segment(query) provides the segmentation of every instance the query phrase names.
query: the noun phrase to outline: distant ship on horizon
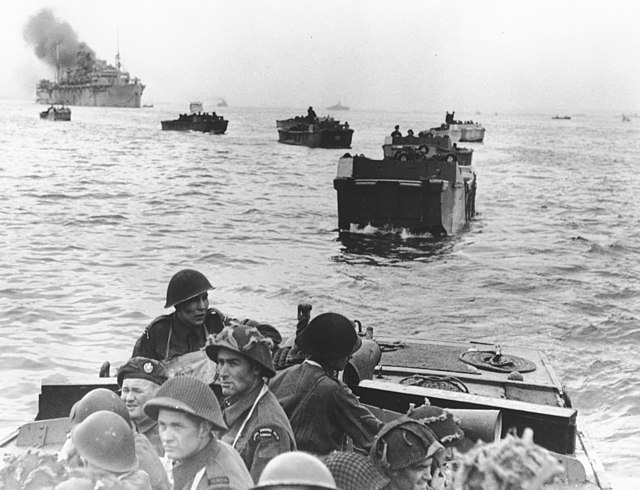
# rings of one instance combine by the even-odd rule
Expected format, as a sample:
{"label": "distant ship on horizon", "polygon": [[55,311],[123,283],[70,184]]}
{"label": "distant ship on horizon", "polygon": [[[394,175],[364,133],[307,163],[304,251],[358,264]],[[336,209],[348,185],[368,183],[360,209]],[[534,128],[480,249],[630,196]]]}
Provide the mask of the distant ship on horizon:
{"label": "distant ship on horizon", "polygon": [[339,111],[337,110],[347,111],[351,109],[347,106],[343,106],[339,101],[337,104],[327,107],[327,110]]}
{"label": "distant ship on horizon", "polygon": [[108,64],[105,60],[95,59],[88,57],[82,59],[75,68],[69,68],[65,70],[56,69],[56,81],[43,79],[36,85],[36,102],[40,104],[62,104],[73,106],[129,107],[136,108],[141,107],[141,99],[145,86],[138,78],[131,78],[129,72],[121,70],[120,56],[119,51],[116,55],[115,66]]}

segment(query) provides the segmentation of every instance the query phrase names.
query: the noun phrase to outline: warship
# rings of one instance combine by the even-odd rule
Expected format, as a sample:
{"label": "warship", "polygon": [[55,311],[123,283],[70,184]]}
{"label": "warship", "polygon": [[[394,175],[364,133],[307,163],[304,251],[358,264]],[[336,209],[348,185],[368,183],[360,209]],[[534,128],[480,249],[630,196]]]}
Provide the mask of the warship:
{"label": "warship", "polygon": [[56,75],[56,81],[42,80],[36,85],[36,102],[40,104],[62,104],[76,106],[129,107],[139,108],[141,105],[141,97],[145,87],[138,78],[132,78],[128,72],[121,70],[120,55],[118,51],[115,60],[115,66],[109,64],[104,60],[87,58],[84,63],[80,63],[73,69],[60,70]]}

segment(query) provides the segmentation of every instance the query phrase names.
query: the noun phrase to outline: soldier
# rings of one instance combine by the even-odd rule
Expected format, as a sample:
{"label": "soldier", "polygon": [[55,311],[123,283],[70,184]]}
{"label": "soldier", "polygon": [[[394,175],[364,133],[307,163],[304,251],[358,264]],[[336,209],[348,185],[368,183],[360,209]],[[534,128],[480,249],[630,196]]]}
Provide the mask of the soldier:
{"label": "soldier", "polygon": [[[135,452],[141,469],[149,475],[151,484],[153,490],[167,490],[171,488],[167,475],[157,453],[147,438],[143,435],[135,431],[130,419],[128,411],[124,403],[117,394],[107,388],[97,388],[84,395],[72,408],[69,415],[72,428],[76,426],[93,414],[100,411],[106,411],[113,412],[125,421],[134,440]],[[71,437],[68,438],[59,455],[59,459],[67,461],[71,467],[82,466],[79,453]]]}
{"label": "soldier", "polygon": [[164,454],[158,431],[157,422],[146,415],[143,409],[144,404],[153,397],[162,384],[167,380],[167,373],[159,361],[143,357],[133,357],[118,369],[117,381],[121,391],[121,397],[124,402],[130,417],[138,432],[146,436],[160,457]]}
{"label": "soldier", "polygon": [[[138,339],[132,353],[132,357],[140,356],[155,359],[162,362],[169,377],[179,374],[191,375],[199,378],[210,385],[215,377],[215,363],[209,359],[203,349],[208,335],[220,332],[228,320],[220,311],[209,306],[208,291],[214,288],[206,277],[198,271],[191,269],[185,269],[174,274],[167,287],[165,308],[176,308],[173,313],[156,318]],[[276,329],[269,325],[260,324],[258,329],[278,343],[282,339]]]}
{"label": "soldier", "polygon": [[296,343],[307,356],[303,363],[286,369],[274,377],[270,384],[270,388],[286,412],[293,429],[298,449],[320,455],[325,455],[334,450],[340,450],[345,445],[347,435],[357,447],[368,450],[382,423],[364,406],[358,400],[345,384],[336,379],[338,372],[344,369],[350,357],[362,344],[352,322],[342,315],[335,313],[324,313],[314,318],[296,337]]}
{"label": "soldier", "polygon": [[[74,427],[71,433],[71,439],[86,468],[93,478],[117,481],[115,488],[123,490],[152,490],[148,473],[139,469],[135,447],[134,436],[128,424],[118,414],[108,411],[96,411]],[[72,481],[75,488],[80,486],[77,481]]]}
{"label": "soldier", "polygon": [[390,480],[384,490],[412,490],[416,488],[444,488],[444,479],[442,473],[442,466],[444,458],[444,449],[433,432],[424,424],[406,416],[402,416],[397,419],[385,424],[376,437],[370,452],[370,456],[376,466],[382,469]]}
{"label": "soldier", "polygon": [[262,473],[254,490],[337,490],[336,483],[329,469],[317,458],[305,452],[294,451],[279,455],[269,462]]}
{"label": "soldier", "polygon": [[218,364],[218,379],[224,399],[223,404],[223,417],[228,428],[222,439],[236,449],[242,457],[255,482],[267,463],[277,455],[296,449],[294,435],[287,416],[276,398],[266,385],[265,379],[274,377],[275,372],[271,357],[271,341],[262,336],[256,328],[246,325],[237,324],[224,328],[221,333],[209,338],[206,349],[207,355]]}
{"label": "soldier", "polygon": [[153,419],[158,421],[160,437],[165,451],[165,457],[173,461],[171,472],[175,490],[203,490],[211,488],[228,488],[236,490],[248,490],[253,484],[251,476],[239,454],[228,444],[215,437],[214,431],[226,431],[219,404],[211,388],[198,378],[184,375],[171,378],[161,386],[155,397],[147,402],[144,407],[145,413]]}

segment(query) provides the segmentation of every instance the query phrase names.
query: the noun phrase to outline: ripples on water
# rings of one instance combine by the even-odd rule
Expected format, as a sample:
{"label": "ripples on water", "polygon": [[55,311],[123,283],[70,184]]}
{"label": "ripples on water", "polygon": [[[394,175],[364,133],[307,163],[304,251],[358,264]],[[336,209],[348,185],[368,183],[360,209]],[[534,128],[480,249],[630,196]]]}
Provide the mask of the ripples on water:
{"label": "ripples on water", "polygon": [[[487,128],[486,143],[472,144],[478,176],[477,217],[461,236],[437,240],[426,236],[365,234],[357,236],[337,233],[336,194],[332,184],[340,151],[279,145],[274,121],[297,113],[293,110],[227,108],[223,114],[231,121],[225,136],[160,131],[160,121],[184,111],[182,106],[147,109],[74,108],[70,124],[38,120],[40,107],[30,103],[2,101],[0,115],[0,212],[2,342],[0,347],[2,428],[6,432],[35,415],[41,378],[51,374],[96,374],[103,359],[118,365],[128,357],[134,341],[148,322],[161,313],[167,280],[180,268],[193,267],[203,271],[218,288],[209,295],[212,303],[228,314],[271,322],[287,334],[294,330],[297,302],[312,302],[315,313],[334,309],[371,326],[380,334],[459,340],[473,339],[540,348],[547,353],[570,390],[582,426],[589,432],[608,471],[633,475],[640,446],[639,323],[639,204],[640,176],[635,165],[639,155],[638,120],[623,124],[614,116],[591,116],[553,122],[548,115],[529,116],[475,115]],[[382,140],[395,124],[418,130],[441,123],[444,114],[349,112],[337,114],[355,129],[352,152],[382,159]]]}

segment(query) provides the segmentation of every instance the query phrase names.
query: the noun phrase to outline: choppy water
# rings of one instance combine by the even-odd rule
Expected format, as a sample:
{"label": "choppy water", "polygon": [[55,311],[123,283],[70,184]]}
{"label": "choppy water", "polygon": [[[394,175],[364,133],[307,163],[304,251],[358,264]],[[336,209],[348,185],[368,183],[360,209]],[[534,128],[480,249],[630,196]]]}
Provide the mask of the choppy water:
{"label": "choppy water", "polygon": [[[230,315],[254,318],[274,324],[286,334],[294,329],[297,302],[312,302],[315,313],[334,309],[373,327],[381,334],[460,340],[473,339],[540,348],[548,353],[580,411],[579,424],[588,431],[610,475],[638,475],[640,446],[640,392],[638,350],[640,343],[640,230],[639,119],[624,124],[615,116],[588,116],[553,122],[548,115],[457,115],[480,120],[487,129],[486,143],[464,145],[475,148],[474,161],[479,177],[476,219],[461,236],[437,241],[427,237],[339,237],[333,180],[340,151],[279,145],[274,121],[305,110],[225,108],[223,114],[231,121],[226,136],[161,131],[159,121],[185,111],[183,106],[138,109],[73,108],[71,123],[38,120],[40,107],[28,102],[0,101],[0,299],[2,340],[0,347],[2,432],[34,417],[41,378],[53,374],[96,374],[103,359],[117,365],[128,357],[135,340],[149,321],[161,313],[167,280],[180,268],[193,267],[203,271],[218,288],[210,295],[211,303]],[[382,159],[382,140],[396,124],[417,130],[441,123],[445,114],[389,113],[351,111],[337,114],[355,129],[352,152]]]}

